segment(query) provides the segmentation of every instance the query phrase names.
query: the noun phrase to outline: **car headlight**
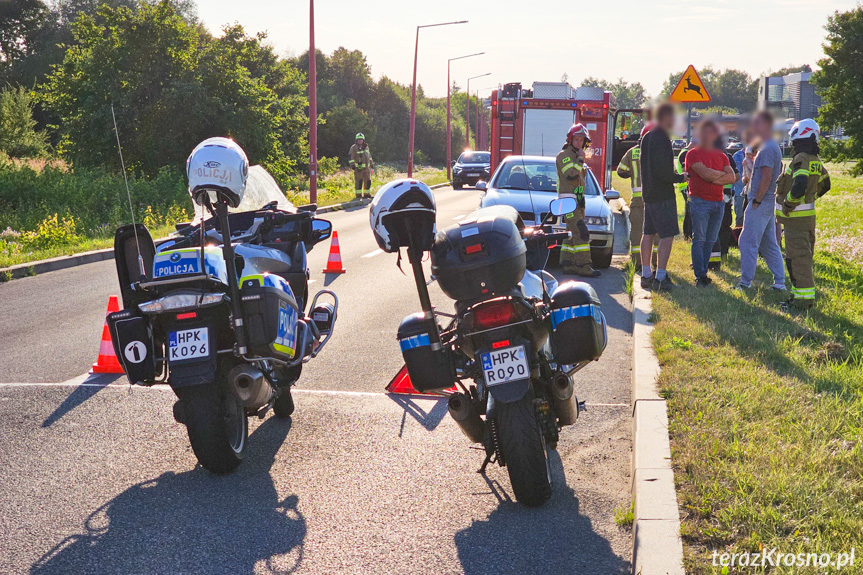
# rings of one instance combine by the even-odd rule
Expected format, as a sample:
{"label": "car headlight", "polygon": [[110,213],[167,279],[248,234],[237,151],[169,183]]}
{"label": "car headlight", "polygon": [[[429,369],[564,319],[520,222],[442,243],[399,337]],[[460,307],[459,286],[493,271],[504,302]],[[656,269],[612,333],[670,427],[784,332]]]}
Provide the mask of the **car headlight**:
{"label": "car headlight", "polygon": [[224,300],[225,293],[195,293],[185,292],[166,296],[152,301],[139,304],[139,309],[145,313],[158,313],[170,311],[179,311],[194,308],[203,307],[220,303]]}
{"label": "car headlight", "polygon": [[590,225],[603,226],[608,226],[608,218],[604,217],[587,216],[585,219],[586,224]]}
{"label": "car headlight", "polygon": [[462,168],[457,166],[453,169],[454,174],[455,173],[460,173],[462,170]]}

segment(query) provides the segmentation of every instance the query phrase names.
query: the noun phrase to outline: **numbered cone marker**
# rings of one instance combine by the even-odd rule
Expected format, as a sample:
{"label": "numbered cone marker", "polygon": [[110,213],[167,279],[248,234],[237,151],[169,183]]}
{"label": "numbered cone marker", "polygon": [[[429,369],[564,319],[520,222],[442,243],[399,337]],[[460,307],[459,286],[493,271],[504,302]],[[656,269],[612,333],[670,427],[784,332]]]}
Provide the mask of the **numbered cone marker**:
{"label": "numbered cone marker", "polygon": [[107,315],[120,310],[117,295],[110,295],[106,315],[106,319],[104,324],[97,362],[93,364],[90,373],[101,374],[123,374],[124,370],[120,364],[114,350],[109,331],[107,320]]}

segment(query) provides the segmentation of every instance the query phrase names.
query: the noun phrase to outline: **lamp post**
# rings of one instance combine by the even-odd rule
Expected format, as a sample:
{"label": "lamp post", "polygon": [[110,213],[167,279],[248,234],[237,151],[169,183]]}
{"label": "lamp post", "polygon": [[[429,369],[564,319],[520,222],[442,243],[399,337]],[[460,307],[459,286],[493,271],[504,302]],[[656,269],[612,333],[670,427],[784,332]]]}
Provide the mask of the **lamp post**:
{"label": "lamp post", "polygon": [[467,79],[466,94],[466,148],[470,148],[470,107],[469,86],[470,80],[491,75],[491,73],[486,73],[480,75],[474,76]]}
{"label": "lamp post", "polygon": [[478,101],[477,103],[479,112],[477,117],[481,127],[477,129],[477,148],[480,150],[487,151],[488,147],[488,124],[485,117],[485,107],[480,104],[478,96],[480,91],[492,90],[497,88],[497,86],[490,86],[477,90],[476,95]]}
{"label": "lamp post", "polygon": [[411,108],[409,130],[409,153],[407,173],[408,177],[412,177],[413,168],[414,148],[415,123],[416,115],[416,92],[417,82],[416,78],[417,74],[418,47],[419,33],[421,28],[435,27],[467,23],[466,19],[465,21],[459,21],[417,26],[416,32],[415,51],[411,97]]}
{"label": "lamp post", "polygon": [[446,159],[447,179],[451,181],[451,165],[452,161],[451,154],[451,109],[450,104],[451,94],[450,63],[453,61],[485,54],[485,52],[479,52],[481,53],[472,54],[448,59],[447,70],[447,109],[446,148]]}
{"label": "lamp post", "polygon": [[316,59],[315,36],[314,11],[314,0],[310,0],[310,37],[309,60],[309,114],[310,118],[309,131],[310,159],[309,173],[310,175],[310,203],[314,204],[317,203],[317,124],[316,79]]}

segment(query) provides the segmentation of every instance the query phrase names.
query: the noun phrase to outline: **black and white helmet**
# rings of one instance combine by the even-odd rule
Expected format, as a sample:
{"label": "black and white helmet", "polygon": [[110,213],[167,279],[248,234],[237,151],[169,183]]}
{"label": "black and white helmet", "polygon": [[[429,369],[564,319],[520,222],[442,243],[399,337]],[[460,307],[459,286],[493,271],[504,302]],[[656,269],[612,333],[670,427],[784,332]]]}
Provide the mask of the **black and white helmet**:
{"label": "black and white helmet", "polygon": [[386,184],[376,194],[370,208],[370,225],[380,249],[388,253],[398,252],[401,247],[414,247],[424,251],[430,250],[434,242],[436,207],[432,191],[425,183],[411,179],[399,179]]}
{"label": "black and white helmet", "polygon": [[249,162],[243,149],[232,140],[220,137],[212,137],[198,144],[187,159],[187,174],[189,182],[189,192],[196,204],[202,204],[206,192],[214,191],[220,194],[228,203],[230,207],[237,207],[244,196],[249,169]]}

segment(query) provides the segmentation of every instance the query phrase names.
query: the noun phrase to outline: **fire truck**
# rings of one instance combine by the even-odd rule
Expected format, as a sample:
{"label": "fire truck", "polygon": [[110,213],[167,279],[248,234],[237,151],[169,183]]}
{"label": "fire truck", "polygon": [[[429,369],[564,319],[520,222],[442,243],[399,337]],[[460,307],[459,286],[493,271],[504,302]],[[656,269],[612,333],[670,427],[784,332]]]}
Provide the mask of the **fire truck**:
{"label": "fire truck", "polygon": [[590,148],[586,150],[587,163],[598,180],[603,191],[611,187],[612,152],[614,144],[615,100],[611,93],[595,87],[584,87],[574,88],[566,82],[533,82],[531,89],[524,89],[520,83],[509,83],[491,93],[491,140],[490,145],[492,174],[504,158],[510,155],[556,156],[564,144],[567,131],[573,123],[579,122],[585,125],[591,134]]}

